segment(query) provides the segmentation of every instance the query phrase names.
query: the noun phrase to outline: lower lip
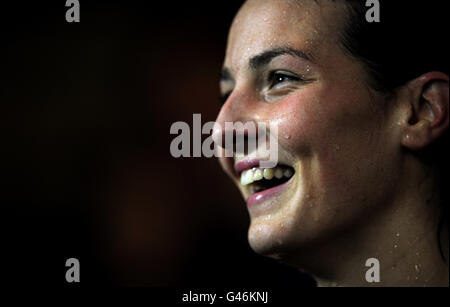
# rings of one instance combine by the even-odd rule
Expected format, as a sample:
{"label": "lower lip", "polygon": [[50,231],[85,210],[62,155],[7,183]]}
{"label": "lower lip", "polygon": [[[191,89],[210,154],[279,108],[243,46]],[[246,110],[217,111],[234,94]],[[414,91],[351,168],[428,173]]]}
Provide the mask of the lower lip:
{"label": "lower lip", "polygon": [[266,190],[252,194],[246,201],[248,207],[249,206],[253,206],[258,204],[277,194],[281,193],[287,186],[294,177],[294,175],[291,179],[286,182],[282,184]]}

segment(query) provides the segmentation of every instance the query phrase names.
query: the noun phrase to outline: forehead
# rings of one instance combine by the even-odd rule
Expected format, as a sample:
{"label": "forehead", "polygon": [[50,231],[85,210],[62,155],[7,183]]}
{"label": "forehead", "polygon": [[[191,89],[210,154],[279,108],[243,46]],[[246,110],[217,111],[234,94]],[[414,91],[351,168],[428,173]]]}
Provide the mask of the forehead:
{"label": "forehead", "polygon": [[315,58],[326,57],[331,46],[339,41],[339,34],[345,18],[345,7],[342,1],[316,0],[249,0],[243,6],[233,22],[230,32],[226,54],[225,65],[233,71],[237,70],[248,62],[249,58],[266,50],[282,46],[287,46],[305,51],[314,55]]}

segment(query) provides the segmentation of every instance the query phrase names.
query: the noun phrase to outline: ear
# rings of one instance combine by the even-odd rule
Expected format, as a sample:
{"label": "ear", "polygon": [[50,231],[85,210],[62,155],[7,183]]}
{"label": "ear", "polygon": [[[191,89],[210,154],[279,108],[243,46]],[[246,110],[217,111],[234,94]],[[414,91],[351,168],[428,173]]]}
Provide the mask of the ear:
{"label": "ear", "polygon": [[430,144],[444,133],[448,127],[449,123],[449,78],[446,74],[438,72],[429,72],[416,79],[409,82],[406,86],[409,95],[407,95],[408,109],[406,121],[404,123],[401,139],[402,145],[412,150],[419,150],[424,148]]}

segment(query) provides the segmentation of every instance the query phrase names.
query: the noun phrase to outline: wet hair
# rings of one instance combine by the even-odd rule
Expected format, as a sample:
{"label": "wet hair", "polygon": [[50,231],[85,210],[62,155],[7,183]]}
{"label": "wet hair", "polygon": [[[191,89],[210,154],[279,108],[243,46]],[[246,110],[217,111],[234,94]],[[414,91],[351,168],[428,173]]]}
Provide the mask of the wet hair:
{"label": "wet hair", "polygon": [[[338,1],[345,1],[349,14],[341,34],[341,43],[344,50],[364,64],[367,72],[369,84],[374,90],[388,94],[393,93],[396,88],[428,72],[439,71],[448,75],[448,68],[447,64],[448,48],[445,40],[447,11],[441,2],[431,0],[425,1],[407,1],[379,0],[380,6],[380,22],[369,23],[366,19],[366,13],[369,8],[364,0],[334,0]],[[448,151],[445,146],[448,140],[448,131],[435,142],[418,154],[424,162],[438,168],[440,175],[440,220],[437,230],[438,244],[442,258],[444,259],[440,238],[443,227],[448,227],[448,194],[446,185],[448,174]]]}

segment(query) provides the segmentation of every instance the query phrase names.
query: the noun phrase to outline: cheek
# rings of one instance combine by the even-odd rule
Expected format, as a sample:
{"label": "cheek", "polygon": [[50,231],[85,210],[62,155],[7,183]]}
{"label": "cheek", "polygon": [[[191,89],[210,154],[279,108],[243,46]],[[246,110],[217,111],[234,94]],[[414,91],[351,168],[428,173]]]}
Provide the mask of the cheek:
{"label": "cheek", "polygon": [[337,204],[344,203],[348,204],[352,199],[356,202],[367,198],[374,184],[381,184],[385,175],[379,170],[389,168],[389,146],[385,143],[380,128],[383,122],[382,112],[377,111],[366,92],[355,87],[343,92],[341,84],[339,91],[335,88],[305,90],[301,94],[289,96],[278,106],[285,119],[279,122],[280,145],[298,160],[304,180],[310,187],[304,187],[306,191],[314,190],[316,198],[327,198],[327,208],[333,207],[330,202]]}
{"label": "cheek", "polygon": [[276,106],[272,114],[281,114],[275,119],[278,123],[281,146],[298,157],[306,154],[320,156],[328,160],[341,155],[350,158],[364,145],[374,146],[378,138],[382,120],[381,113],[376,110],[370,101],[367,93],[355,86],[347,90],[342,90],[343,85],[325,88],[313,87],[298,94],[294,94],[288,97]]}
{"label": "cheek", "polygon": [[283,148],[296,156],[311,153],[312,147],[317,147],[319,146],[327,148],[333,136],[328,133],[334,132],[330,121],[336,118],[335,110],[326,106],[326,100],[314,91],[305,91],[300,94],[292,95],[275,105],[271,114],[278,114],[272,119],[278,124],[280,144]]}

